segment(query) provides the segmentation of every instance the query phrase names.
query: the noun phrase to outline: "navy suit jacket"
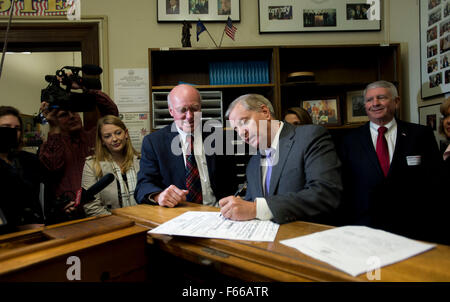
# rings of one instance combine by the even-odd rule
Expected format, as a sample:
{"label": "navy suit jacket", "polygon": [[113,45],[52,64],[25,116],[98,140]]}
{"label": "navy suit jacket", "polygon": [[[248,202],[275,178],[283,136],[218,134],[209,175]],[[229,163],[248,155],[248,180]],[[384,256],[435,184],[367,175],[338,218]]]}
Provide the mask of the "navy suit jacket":
{"label": "navy suit jacket", "polygon": [[[269,194],[265,198],[274,217],[273,220],[278,223],[284,223],[297,220],[305,220],[325,223],[330,215],[338,206],[341,199],[342,188],[341,171],[341,165],[330,135],[324,127],[313,125],[293,126],[285,122],[279,137],[279,142],[277,150],[278,162],[273,166],[272,170]],[[247,189],[245,199],[251,201],[258,197],[264,197],[261,170],[261,154],[256,154],[251,158],[247,167]]]}
{"label": "navy suit jacket", "polygon": [[[370,134],[370,122],[354,130],[342,139],[339,149],[339,153],[343,166],[344,197],[340,214],[342,219],[340,224],[351,224],[364,225],[423,240],[439,240],[436,232],[436,228],[432,227],[439,216],[440,200],[436,186],[443,163],[431,128],[397,120],[397,135],[394,153],[387,177],[383,175]],[[408,164],[408,156],[420,156],[420,164],[414,165]]]}
{"label": "navy suit jacket", "polygon": [[[137,176],[137,185],[135,191],[135,198],[137,203],[148,203],[148,195],[154,193],[163,191],[172,184],[181,189],[186,189],[185,170],[183,155],[175,155],[171,149],[172,143],[181,151],[179,135],[173,123],[165,127],[144,137],[142,145],[140,165],[140,169]],[[208,170],[211,186],[217,200],[224,196],[220,188],[218,189],[216,183],[216,160],[215,155],[206,155]]]}

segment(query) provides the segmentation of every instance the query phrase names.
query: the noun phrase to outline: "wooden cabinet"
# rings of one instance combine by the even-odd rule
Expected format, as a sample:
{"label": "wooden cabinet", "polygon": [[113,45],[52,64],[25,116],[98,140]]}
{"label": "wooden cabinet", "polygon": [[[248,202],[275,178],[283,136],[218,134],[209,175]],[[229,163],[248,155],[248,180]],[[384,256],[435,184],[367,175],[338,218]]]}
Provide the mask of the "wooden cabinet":
{"label": "wooden cabinet", "polygon": [[[243,94],[252,93],[258,93],[263,95],[272,100],[278,99],[278,90],[279,85],[278,76],[278,62],[277,53],[278,49],[273,47],[238,47],[236,48],[194,48],[172,49],[149,49],[149,59],[150,101],[153,102],[152,98],[153,92],[168,92],[175,86],[180,83],[187,83],[195,85],[201,91],[222,91],[222,106],[224,115],[228,106],[234,99]],[[231,80],[232,76],[232,70],[228,76],[230,79],[229,84],[221,85],[211,85],[211,64],[230,64],[230,70],[238,64],[244,62],[264,62],[267,67],[267,79],[266,83],[255,77],[254,80],[243,81]],[[153,126],[153,120],[154,112],[150,113],[151,119],[152,131],[156,130]],[[149,109],[152,110],[152,102]]]}
{"label": "wooden cabinet", "polygon": [[[362,90],[371,82],[383,79],[394,83],[401,94],[400,55],[400,44],[391,44],[385,47],[375,44],[365,45],[327,45],[240,47],[228,48],[187,48],[165,49],[149,49],[150,97],[152,103],[152,92],[167,92],[179,83],[189,83],[195,85],[201,91],[222,91],[222,106],[224,115],[229,104],[238,96],[249,93],[260,93],[272,101],[277,118],[282,119],[287,108],[301,105],[301,101],[331,97],[337,97],[339,101],[339,109],[340,125],[328,128],[335,129],[346,129],[361,125],[348,123],[346,97],[348,92]],[[257,79],[240,84],[236,81],[231,80],[225,85],[212,85],[211,67],[218,64],[234,66],[243,62],[265,62],[267,66],[267,81],[263,83]],[[314,72],[314,79],[309,79],[305,81],[291,81],[288,76],[295,72]],[[152,124],[154,114],[151,111]],[[152,131],[156,130],[152,125]]]}

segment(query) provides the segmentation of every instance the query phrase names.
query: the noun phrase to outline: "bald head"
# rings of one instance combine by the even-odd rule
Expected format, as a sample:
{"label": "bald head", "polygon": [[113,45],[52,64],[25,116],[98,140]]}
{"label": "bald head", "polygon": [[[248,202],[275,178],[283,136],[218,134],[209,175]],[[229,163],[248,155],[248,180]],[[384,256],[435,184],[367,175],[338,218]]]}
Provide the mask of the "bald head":
{"label": "bald head", "polygon": [[196,124],[200,124],[201,119],[201,116],[200,114],[195,115],[195,113],[201,113],[201,97],[199,91],[194,87],[190,85],[184,84],[180,84],[173,88],[170,92],[168,96],[168,104],[170,115],[173,117],[176,124],[179,128],[185,132],[189,133],[194,130],[194,116],[197,116],[200,120],[197,120]]}

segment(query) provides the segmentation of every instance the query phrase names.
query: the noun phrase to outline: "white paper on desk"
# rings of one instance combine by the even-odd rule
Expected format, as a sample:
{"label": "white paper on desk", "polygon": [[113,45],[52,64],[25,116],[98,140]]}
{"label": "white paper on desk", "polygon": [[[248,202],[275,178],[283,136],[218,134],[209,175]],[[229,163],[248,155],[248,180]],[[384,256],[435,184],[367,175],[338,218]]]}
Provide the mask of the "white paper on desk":
{"label": "white paper on desk", "polygon": [[[307,255],[329,264],[353,276],[354,276],[406,259],[435,247],[433,244],[426,244],[384,231],[362,226],[344,226],[295,238],[280,241],[281,243],[294,248]],[[374,259],[377,264],[377,267],[373,267]]]}
{"label": "white paper on desk", "polygon": [[247,221],[235,221],[223,218],[219,212],[188,211],[177,217],[166,222],[149,232],[150,233],[185,236],[212,238],[239,240],[262,241],[274,241],[279,227],[279,225],[270,221],[253,220]]}

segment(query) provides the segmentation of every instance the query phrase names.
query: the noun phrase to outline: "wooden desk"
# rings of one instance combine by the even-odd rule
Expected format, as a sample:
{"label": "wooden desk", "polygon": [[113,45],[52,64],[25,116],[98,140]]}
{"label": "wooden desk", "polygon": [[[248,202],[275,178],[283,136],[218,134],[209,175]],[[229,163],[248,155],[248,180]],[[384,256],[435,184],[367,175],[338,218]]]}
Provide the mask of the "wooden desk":
{"label": "wooden desk", "polygon": [[[369,281],[365,273],[355,278],[342,272],[327,264],[305,255],[297,250],[279,243],[278,241],[332,228],[328,226],[297,221],[280,226],[275,242],[258,242],[211,239],[150,234],[147,235],[148,243],[174,255],[199,264],[211,265],[223,274],[248,281],[278,281],[285,282],[292,281],[296,282],[309,281]],[[434,249],[401,262],[381,268],[381,282],[399,281],[403,282],[416,281],[450,281],[450,246],[438,245]],[[175,208],[167,208],[149,205],[141,205],[113,210],[113,214],[134,220],[138,224],[153,228],[187,211],[218,211],[218,208],[186,203]]]}
{"label": "wooden desk", "polygon": [[66,274],[68,269],[76,262],[68,261],[68,257],[75,256],[79,258],[81,282],[104,281],[146,281],[146,274],[147,256],[145,252],[146,246],[146,234],[147,228],[135,225],[135,221],[113,215],[89,218],[61,224],[8,234],[0,236],[0,282],[10,281],[33,282],[52,282],[69,281]]}

